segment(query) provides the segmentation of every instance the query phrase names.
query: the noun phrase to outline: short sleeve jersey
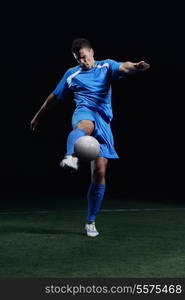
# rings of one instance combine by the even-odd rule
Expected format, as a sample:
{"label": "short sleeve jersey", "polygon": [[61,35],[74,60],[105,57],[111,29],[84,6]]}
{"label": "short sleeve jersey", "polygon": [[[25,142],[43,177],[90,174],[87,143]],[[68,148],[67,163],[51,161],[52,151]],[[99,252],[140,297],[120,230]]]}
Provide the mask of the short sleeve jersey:
{"label": "short sleeve jersey", "polygon": [[61,100],[65,98],[69,91],[72,91],[74,95],[74,99],[77,107],[88,107],[86,108],[99,112],[103,116],[111,120],[112,118],[112,112],[111,97],[112,93],[111,84],[112,80],[118,78],[122,77],[119,71],[119,66],[123,63],[110,59],[106,59],[108,60],[96,61],[94,65],[91,69],[83,70],[79,65],[75,67],[68,69],[61,80],[56,87],[53,92],[57,99]]}

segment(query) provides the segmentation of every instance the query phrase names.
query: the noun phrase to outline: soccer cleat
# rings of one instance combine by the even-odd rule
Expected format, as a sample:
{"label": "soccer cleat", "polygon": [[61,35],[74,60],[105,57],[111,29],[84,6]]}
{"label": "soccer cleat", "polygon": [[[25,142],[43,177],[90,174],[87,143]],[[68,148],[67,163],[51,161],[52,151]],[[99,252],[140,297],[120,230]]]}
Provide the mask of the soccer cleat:
{"label": "soccer cleat", "polygon": [[71,155],[67,155],[60,163],[60,167],[62,167],[67,170],[73,171],[77,171],[79,167],[79,159],[76,157]]}
{"label": "soccer cleat", "polygon": [[85,225],[85,229],[87,234],[87,236],[91,237],[95,237],[95,236],[99,235],[99,233],[96,228],[95,226],[95,222],[93,222],[90,224],[86,223]]}

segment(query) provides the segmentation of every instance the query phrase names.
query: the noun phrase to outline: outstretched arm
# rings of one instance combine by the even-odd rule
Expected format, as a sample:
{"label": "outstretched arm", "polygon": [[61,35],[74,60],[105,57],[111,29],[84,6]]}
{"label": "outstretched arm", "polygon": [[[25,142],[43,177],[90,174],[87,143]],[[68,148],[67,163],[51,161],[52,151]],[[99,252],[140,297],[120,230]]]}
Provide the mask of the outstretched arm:
{"label": "outstretched arm", "polygon": [[42,106],[41,107],[35,115],[30,124],[30,128],[31,130],[35,130],[35,129],[39,122],[41,117],[43,116],[45,112],[53,106],[56,105],[57,101],[56,102],[56,97],[52,92],[46,99]]}
{"label": "outstretched arm", "polygon": [[145,61],[141,61],[137,63],[133,63],[133,62],[128,61],[126,62],[121,64],[119,68],[119,72],[121,73],[130,74],[134,74],[140,71],[144,71],[150,68],[150,64],[146,63]]}

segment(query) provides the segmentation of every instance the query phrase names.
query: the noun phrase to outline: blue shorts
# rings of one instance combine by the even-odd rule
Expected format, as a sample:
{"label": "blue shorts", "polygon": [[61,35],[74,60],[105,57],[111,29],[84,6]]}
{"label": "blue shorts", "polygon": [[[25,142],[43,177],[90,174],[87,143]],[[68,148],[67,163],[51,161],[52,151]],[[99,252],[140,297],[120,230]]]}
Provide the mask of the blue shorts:
{"label": "blue shorts", "polygon": [[85,107],[77,107],[74,112],[72,118],[72,125],[73,129],[74,129],[79,121],[84,120],[90,120],[94,122],[95,126],[94,130],[92,134],[98,141],[100,144],[100,151],[99,156],[112,159],[119,158],[114,148],[114,141],[110,125],[110,122],[108,123],[104,120],[98,112],[92,110]]}

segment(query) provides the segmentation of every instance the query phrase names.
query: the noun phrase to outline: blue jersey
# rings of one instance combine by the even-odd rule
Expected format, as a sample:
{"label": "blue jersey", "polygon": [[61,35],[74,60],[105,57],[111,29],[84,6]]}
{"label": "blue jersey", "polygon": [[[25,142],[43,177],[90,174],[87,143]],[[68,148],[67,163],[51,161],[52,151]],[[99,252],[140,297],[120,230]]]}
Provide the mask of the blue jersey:
{"label": "blue jersey", "polygon": [[110,122],[112,118],[112,114],[111,95],[112,94],[111,85],[112,80],[116,78],[123,77],[118,70],[122,62],[118,62],[110,59],[99,61],[95,61],[94,67],[86,70],[82,69],[80,65],[72,68],[68,69],[61,80],[56,87],[52,93],[59,99],[64,99],[68,92],[72,91],[74,95],[74,100],[76,103],[77,108],[86,107],[91,110],[99,113],[102,117],[106,121]]}

